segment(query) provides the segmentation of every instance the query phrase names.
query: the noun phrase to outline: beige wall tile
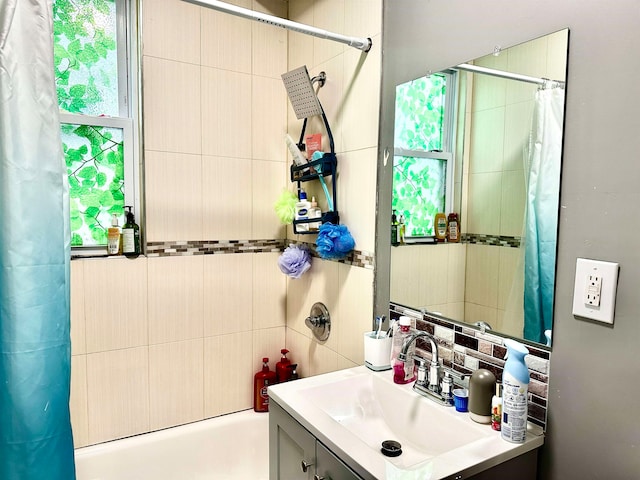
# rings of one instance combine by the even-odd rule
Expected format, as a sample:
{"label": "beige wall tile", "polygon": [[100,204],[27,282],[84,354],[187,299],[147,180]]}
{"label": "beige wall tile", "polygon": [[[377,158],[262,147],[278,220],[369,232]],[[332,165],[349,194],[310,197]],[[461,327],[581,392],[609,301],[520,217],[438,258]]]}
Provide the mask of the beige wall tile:
{"label": "beige wall tile", "polygon": [[[201,9],[202,20],[202,65],[240,72],[251,73],[251,33],[252,21],[209,9]],[[232,4],[245,8],[251,8],[251,0],[235,0]]]}
{"label": "beige wall tile", "polygon": [[202,154],[239,158],[251,158],[251,139],[253,134],[251,130],[252,96],[251,83],[253,78],[247,74],[206,67],[202,67]]}
{"label": "beige wall tile", "polygon": [[253,377],[255,373],[252,368],[253,364],[251,342],[252,344],[252,332],[244,332],[204,338],[204,365],[205,418],[253,407]]}
{"label": "beige wall tile", "polygon": [[89,443],[93,444],[149,431],[149,378],[148,347],[140,347],[87,355],[87,386],[89,429]]}
{"label": "beige wall tile", "polygon": [[202,178],[203,190],[203,235],[205,239],[215,239],[219,240],[228,239],[250,239],[252,223],[252,195],[251,191],[252,177],[252,162],[248,159],[204,156],[203,161],[203,174]]}
{"label": "beige wall tile", "polygon": [[177,0],[144,0],[142,9],[143,17],[143,55],[146,55],[196,64],[200,64],[200,13],[202,9],[189,3]]}
{"label": "beige wall tile", "polygon": [[344,91],[345,95],[342,101],[344,110],[344,119],[342,125],[343,150],[348,151],[371,147],[378,147],[378,128],[379,106],[380,91],[381,47],[374,48],[364,56],[360,50],[349,47],[344,56],[345,67],[344,82]]}
{"label": "beige wall tile", "polygon": [[455,303],[464,301],[466,261],[466,244],[461,243],[447,245],[448,254],[447,279],[447,303]]}
{"label": "beige wall tile", "polygon": [[144,57],[143,64],[144,87],[143,92],[144,126],[144,140],[145,148],[150,150],[176,152],[197,154],[201,153],[201,106],[206,107],[200,89],[200,66],[149,57]]}
{"label": "beige wall tile", "polygon": [[[258,22],[252,22],[252,73],[255,75],[269,77],[277,79],[281,82],[280,74],[287,72],[287,30]],[[287,18],[287,2],[280,0],[262,0],[253,2],[253,10],[283,18]]]}
{"label": "beige wall tile", "polygon": [[[499,257],[499,277],[498,300],[498,308],[502,310],[513,309],[522,313],[523,305],[522,293],[524,289],[524,246],[520,248],[500,248]],[[522,320],[519,324],[522,325]]]}
{"label": "beige wall tile", "polygon": [[274,205],[285,189],[290,188],[291,184],[288,180],[288,164],[280,162],[252,160],[252,185],[251,189],[252,201],[252,239],[275,239],[286,238],[286,227],[281,224],[275,212]]}
{"label": "beige wall tile", "polygon": [[[493,108],[504,105],[506,100],[506,92],[508,80],[487,75],[483,75],[473,74],[474,93],[471,107],[474,112]],[[490,54],[475,61],[474,64],[489,68],[500,70],[507,70],[508,66],[508,60],[507,55],[503,55],[495,56]],[[483,93],[480,95],[475,93],[479,91]]]}
{"label": "beige wall tile", "polygon": [[566,80],[566,63],[568,43],[568,32],[563,30],[549,36],[548,41],[547,74],[547,78],[564,81]]}
{"label": "beige wall tile", "polygon": [[[349,35],[367,38],[371,38],[380,35],[382,30],[382,0],[349,0],[345,2],[345,24],[349,29]],[[374,48],[381,48],[381,40],[378,39],[374,43]]]}
{"label": "beige wall tile", "polygon": [[465,302],[487,306],[495,309],[497,306],[499,265],[500,251],[502,248],[494,246],[469,244],[467,247],[467,262]]}
{"label": "beige wall tile", "polygon": [[71,387],[69,407],[70,407],[72,430],[74,443],[74,447],[77,448],[88,445],[89,441],[88,434],[87,378],[86,355],[75,355],[71,357]]}
{"label": "beige wall tile", "polygon": [[290,350],[290,358],[292,362],[298,364],[297,372],[301,378],[312,376],[310,362],[311,356],[312,340],[308,337],[290,328],[287,328],[286,335],[286,348]]}
{"label": "beige wall tile", "polygon": [[[324,0],[314,2],[314,21],[313,26],[333,32],[345,32],[345,0]],[[345,48],[343,44],[314,37],[314,51],[313,64],[317,65],[343,53]]]}
{"label": "beige wall tile", "polygon": [[[271,369],[275,369],[275,366],[281,356],[280,350],[286,347],[286,330],[284,326],[259,329],[254,329],[252,333],[253,337],[252,370],[254,373],[259,371],[262,367],[262,358],[266,357],[269,358]],[[293,351],[287,356],[293,363],[298,362],[300,352]]]}
{"label": "beige wall tile", "polygon": [[280,270],[277,263],[281,253],[275,252],[268,253],[257,253],[249,256],[253,259],[253,330],[273,327],[286,326],[286,277]]}
{"label": "beige wall tile", "polygon": [[496,172],[502,170],[503,149],[504,137],[504,124],[505,108],[502,106],[493,109],[480,111],[473,114],[472,118],[471,141],[471,146],[469,170],[471,174],[478,173]]}
{"label": "beige wall tile", "polygon": [[338,354],[334,351],[321,344],[314,340],[312,340],[310,346],[309,363],[309,374],[312,376],[330,372],[338,370]]}
{"label": "beige wall tile", "polygon": [[[304,65],[312,66],[313,59],[314,37],[292,31],[288,31],[288,71]],[[314,22],[313,8],[314,0],[297,0],[294,2],[289,2],[289,19],[301,23],[313,26]]]}
{"label": "beige wall tile", "polygon": [[468,233],[490,233],[495,234],[499,232],[500,224],[500,211],[502,199],[502,172],[494,172],[492,173],[483,173],[471,174],[469,179],[468,210]]}
{"label": "beige wall tile", "polygon": [[373,270],[349,266],[344,264],[338,264],[340,288],[338,306],[334,321],[332,321],[332,335],[337,335],[337,353],[359,364],[364,364],[364,356],[363,333],[371,330],[373,323]]}
{"label": "beige wall tile", "polygon": [[70,331],[72,355],[82,354],[86,353],[85,307],[84,300],[85,293],[84,288],[84,262],[81,260],[74,260],[70,262],[71,287],[70,285],[70,320],[71,324]]}
{"label": "beige wall tile", "polygon": [[253,254],[246,254],[208,255],[204,257],[204,333],[205,337],[253,330],[252,329],[253,301],[253,284],[252,280],[253,264]]}
{"label": "beige wall tile", "polygon": [[337,185],[338,208],[341,223],[347,226],[356,243],[356,249],[363,251],[373,252],[375,248],[376,182],[376,165],[377,151],[374,147],[342,154],[338,158],[339,179]]}
{"label": "beige wall tile", "polygon": [[[252,158],[282,162],[288,162],[288,151],[284,140],[287,109],[287,97],[285,88],[280,77],[274,79],[254,76],[252,80],[252,89],[251,132]],[[281,73],[285,73],[286,69],[285,65]]]}
{"label": "beige wall tile", "polygon": [[145,154],[145,180],[146,232],[148,241],[197,240],[203,240],[202,203],[202,159],[200,155],[158,152],[147,150]]}
{"label": "beige wall tile", "polygon": [[505,113],[504,155],[503,170],[523,170],[528,153],[529,147],[529,138],[531,129],[534,103],[532,95],[530,100],[506,106]]}
{"label": "beige wall tile", "polygon": [[203,338],[197,339],[149,346],[149,396],[150,428],[154,430],[204,419],[204,393],[203,389],[204,361]]}
{"label": "beige wall tile", "polygon": [[91,353],[145,345],[148,343],[147,296],[147,259],[143,257],[132,260],[121,257],[117,258],[88,260],[84,262],[85,291],[93,294],[85,296],[87,353]]}
{"label": "beige wall tile", "polygon": [[203,337],[204,313],[204,256],[177,256],[175,257],[157,257],[148,259],[148,287],[149,345],[198,338]]}
{"label": "beige wall tile", "polygon": [[521,236],[523,232],[525,212],[526,192],[525,180],[523,171],[505,171],[502,175],[502,196],[500,212],[500,225],[499,234],[506,236]]}

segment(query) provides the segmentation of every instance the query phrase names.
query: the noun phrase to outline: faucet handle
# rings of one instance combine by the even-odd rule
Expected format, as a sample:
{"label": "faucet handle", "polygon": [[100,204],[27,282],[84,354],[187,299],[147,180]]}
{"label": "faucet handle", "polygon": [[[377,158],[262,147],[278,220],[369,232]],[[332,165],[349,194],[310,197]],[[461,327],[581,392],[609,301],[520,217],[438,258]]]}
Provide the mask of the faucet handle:
{"label": "faucet handle", "polygon": [[421,385],[427,385],[428,374],[427,376],[426,360],[422,357],[414,354],[413,358],[416,364],[417,368],[417,375],[416,384]]}

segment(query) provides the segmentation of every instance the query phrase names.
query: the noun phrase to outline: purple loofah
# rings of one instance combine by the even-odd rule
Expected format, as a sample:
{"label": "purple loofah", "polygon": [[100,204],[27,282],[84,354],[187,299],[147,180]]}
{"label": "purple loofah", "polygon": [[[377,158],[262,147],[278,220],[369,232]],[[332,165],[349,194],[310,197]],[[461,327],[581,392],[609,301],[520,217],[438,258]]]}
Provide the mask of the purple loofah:
{"label": "purple loofah", "polygon": [[311,257],[309,251],[305,248],[294,245],[289,245],[278,259],[278,266],[283,273],[293,278],[300,278],[311,266]]}
{"label": "purple loofah", "polygon": [[335,225],[331,223],[323,223],[320,227],[316,242],[317,252],[321,258],[332,259],[339,259],[343,258],[355,248],[355,242],[346,226],[342,225]]}

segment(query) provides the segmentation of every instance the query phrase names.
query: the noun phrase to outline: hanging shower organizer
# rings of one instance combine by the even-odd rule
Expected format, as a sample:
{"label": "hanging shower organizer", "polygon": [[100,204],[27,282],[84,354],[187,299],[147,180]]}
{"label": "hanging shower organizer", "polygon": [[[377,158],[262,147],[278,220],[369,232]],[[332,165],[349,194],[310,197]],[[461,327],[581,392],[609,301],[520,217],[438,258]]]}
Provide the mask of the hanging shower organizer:
{"label": "hanging shower organizer", "polygon": [[[299,166],[292,164],[290,168],[291,181],[297,183],[298,194],[302,188],[301,183],[320,179],[324,183],[323,187],[327,193],[325,178],[331,178],[332,197],[328,206],[330,210],[322,213],[321,223],[331,223],[335,225],[339,224],[339,217],[337,204],[336,181],[337,158],[335,152],[334,139],[325,113],[313,88],[313,83],[318,82],[321,88],[327,79],[324,71],[317,76],[310,80],[306,65],[295,70],[285,73],[282,77],[291,103],[298,119],[304,119],[297,147],[302,151],[305,151],[304,138],[308,118],[315,115],[321,115],[329,141],[330,152],[325,152],[322,157]],[[318,219],[293,220],[293,230],[295,234],[317,234],[318,231],[298,230],[299,225],[304,224],[317,223]]]}

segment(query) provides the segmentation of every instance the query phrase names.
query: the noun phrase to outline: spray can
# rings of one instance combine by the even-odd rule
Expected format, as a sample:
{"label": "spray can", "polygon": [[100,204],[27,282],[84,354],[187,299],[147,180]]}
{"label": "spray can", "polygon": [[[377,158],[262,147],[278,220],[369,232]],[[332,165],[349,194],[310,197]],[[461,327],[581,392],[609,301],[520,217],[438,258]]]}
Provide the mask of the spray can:
{"label": "spray can", "polygon": [[501,438],[512,443],[524,443],[526,437],[528,409],[528,386],[530,379],[529,371],[523,358],[530,352],[523,344],[511,339],[507,339],[503,342],[507,348],[507,360],[505,364],[503,376]]}

